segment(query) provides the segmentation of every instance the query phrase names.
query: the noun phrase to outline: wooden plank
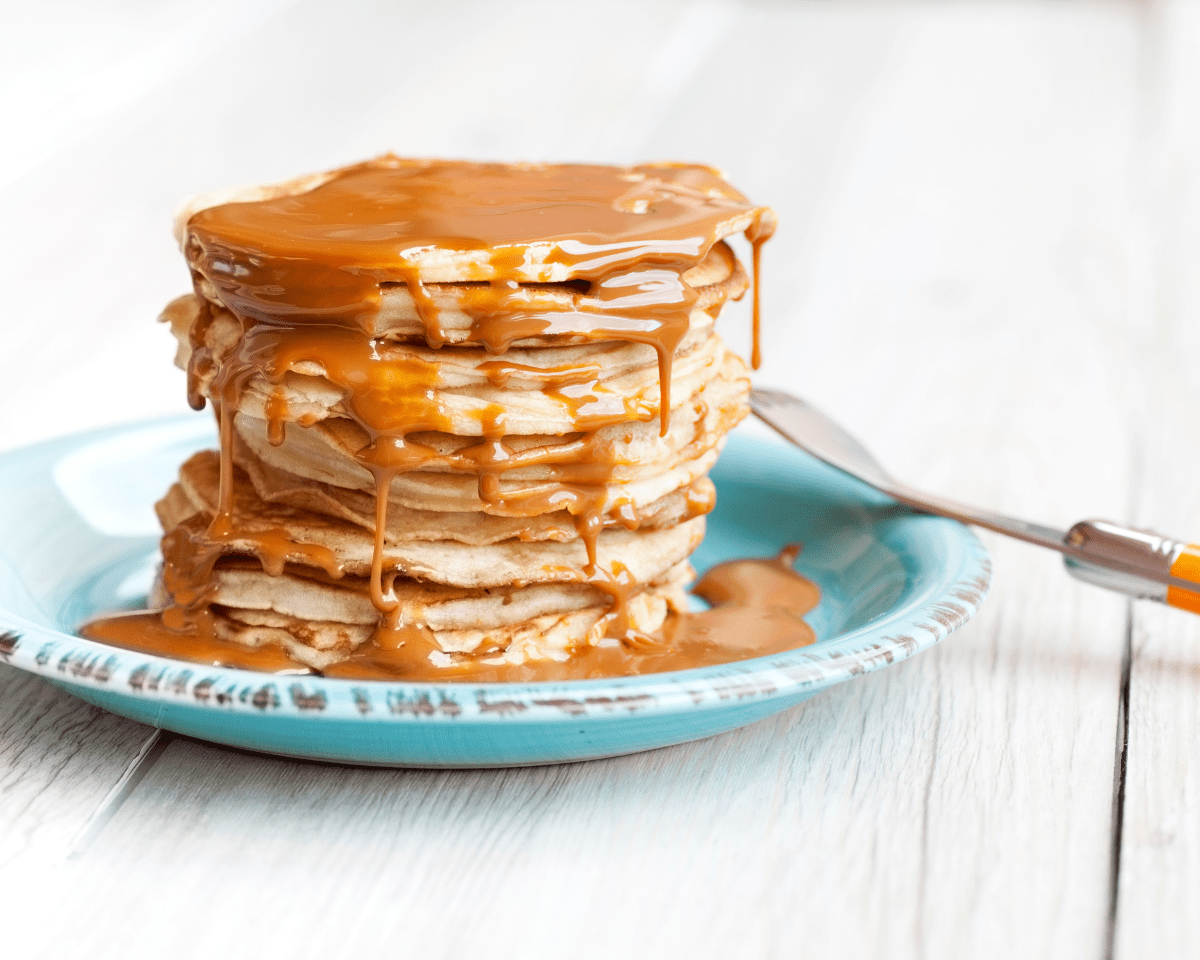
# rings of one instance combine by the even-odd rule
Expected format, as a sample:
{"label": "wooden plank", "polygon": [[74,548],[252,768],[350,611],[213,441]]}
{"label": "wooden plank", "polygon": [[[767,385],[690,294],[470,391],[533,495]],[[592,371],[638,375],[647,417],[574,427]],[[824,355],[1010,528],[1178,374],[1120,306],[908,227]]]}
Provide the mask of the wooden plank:
{"label": "wooden plank", "polygon": [[55,867],[69,856],[89,819],[153,733],[151,729],[82,703],[38,678],[0,664],[0,902],[11,902],[29,889],[30,873]]}
{"label": "wooden plank", "polygon": [[[1152,139],[1146,158],[1149,248],[1155,255],[1148,286],[1155,297],[1135,331],[1131,352],[1143,372],[1131,399],[1139,405],[1146,430],[1139,457],[1140,477],[1136,515],[1140,524],[1181,539],[1200,540],[1200,494],[1195,481],[1200,466],[1200,381],[1195,362],[1200,350],[1200,332],[1195,321],[1200,299],[1195,265],[1200,254],[1200,139],[1194,122],[1200,107],[1200,71],[1193,52],[1200,39],[1200,11],[1193,4],[1168,2],[1152,11],[1152,27],[1160,54],[1147,83]],[[1116,957],[1192,957],[1200,947],[1200,920],[1194,908],[1200,892],[1200,766],[1196,758],[1200,729],[1200,618],[1147,603],[1136,607],[1130,675],[1128,741],[1115,950]]]}
{"label": "wooden plank", "polygon": [[[716,160],[753,196],[775,203],[786,225],[769,256],[767,382],[796,386],[854,428],[902,476],[947,493],[1061,524],[1090,512],[1121,517],[1132,495],[1124,458],[1133,436],[1109,371],[1125,361],[1126,298],[1108,279],[1126,267],[1139,21],[1123,6],[750,5],[737,9],[658,4],[617,9],[510,4],[501,23],[464,5],[449,46],[440,15],[406,6],[376,34],[405,37],[405,62],[371,60],[389,45],[299,7],[256,34],[170,84],[90,143],[99,156],[119,156],[122,141],[147,149],[145,196],[194,187],[206,163],[215,186],[251,162],[277,176],[374,150],[387,128],[412,152],[505,153],[608,150],[576,132],[581,123],[616,132],[633,116],[619,151]],[[52,884],[13,894],[9,932],[31,948],[66,953],[86,935],[88,956],[203,955],[269,926],[272,954],[494,951],[533,956],[644,953],[783,957],[804,950],[847,957],[1097,956],[1106,936],[1112,771],[1125,606],[1120,600],[1066,580],[1055,558],[993,539],[998,581],[983,614],[943,647],[756,726],[691,746],[596,763],[528,770],[445,773],[361,770],[277,760],[176,740],[81,857],[55,870]],[[235,76],[274,109],[208,120],[198,139],[196,113],[181,114],[210,76]],[[498,69],[515,87],[552,66],[577,81],[544,85],[535,114],[486,85]],[[134,210],[113,243],[126,247],[150,218]],[[101,323],[114,325],[130,290],[113,288]],[[50,164],[34,195],[47,200],[57,167]],[[110,160],[90,187],[122,178]],[[679,70],[689,79],[662,91],[657,82]],[[118,396],[104,414],[128,415]]]}

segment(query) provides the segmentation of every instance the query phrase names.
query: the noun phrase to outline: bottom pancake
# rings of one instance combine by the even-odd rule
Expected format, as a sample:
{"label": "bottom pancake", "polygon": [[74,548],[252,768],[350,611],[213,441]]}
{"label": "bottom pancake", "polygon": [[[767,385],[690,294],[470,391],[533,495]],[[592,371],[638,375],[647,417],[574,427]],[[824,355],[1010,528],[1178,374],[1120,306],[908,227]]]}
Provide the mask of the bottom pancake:
{"label": "bottom pancake", "polygon": [[[343,662],[370,660],[375,668],[416,679],[424,671],[428,680],[457,667],[511,666],[539,660],[563,661],[602,640],[621,616],[620,632],[626,635],[651,634],[660,629],[669,612],[686,610],[685,586],[694,575],[687,561],[678,562],[652,584],[631,585],[619,608],[607,592],[586,584],[537,584],[498,591],[447,590],[438,586],[396,582],[396,594],[406,600],[381,622],[361,616],[359,599],[352,588],[315,583],[290,571],[273,578],[251,568],[217,570],[217,593],[202,619],[215,638],[250,648],[279,647],[296,663],[324,672]],[[281,610],[295,605],[272,597],[289,596],[309,608],[304,616]],[[164,606],[170,600],[160,577],[151,599]],[[428,586],[424,601],[415,598]],[[338,590],[347,596],[339,598],[329,596]]]}

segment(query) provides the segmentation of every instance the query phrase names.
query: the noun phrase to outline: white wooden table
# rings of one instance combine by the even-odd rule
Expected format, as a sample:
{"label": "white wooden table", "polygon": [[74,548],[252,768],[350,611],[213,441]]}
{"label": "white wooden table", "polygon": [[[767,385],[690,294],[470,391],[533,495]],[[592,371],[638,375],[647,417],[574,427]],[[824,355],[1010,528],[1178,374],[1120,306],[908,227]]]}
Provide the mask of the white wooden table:
{"label": "white wooden table", "polygon": [[[783,223],[765,256],[765,382],[798,390],[857,432],[897,474],[932,490],[1061,526],[1093,514],[1200,538],[1200,3],[1154,3],[444,2],[110,3],[20,5],[0,32],[0,258],[5,296],[0,331],[0,447],[185,409],[183,379],[156,311],[188,283],[168,229],[174,203],[193,191],[291,176],[383,152],[499,158],[712,161]],[[85,705],[33,678],[0,666],[0,955],[98,958],[260,956],[783,957],[1180,957],[1200,954],[1200,619],[1074,583],[1053,556],[987,536],[997,566],[993,593],[976,619],[934,651],[829,692],[771,720],[705,742],[614,760],[540,769],[441,773],[344,768],[273,759],[168,736]],[[729,340],[746,344],[745,312],[722,321]]]}

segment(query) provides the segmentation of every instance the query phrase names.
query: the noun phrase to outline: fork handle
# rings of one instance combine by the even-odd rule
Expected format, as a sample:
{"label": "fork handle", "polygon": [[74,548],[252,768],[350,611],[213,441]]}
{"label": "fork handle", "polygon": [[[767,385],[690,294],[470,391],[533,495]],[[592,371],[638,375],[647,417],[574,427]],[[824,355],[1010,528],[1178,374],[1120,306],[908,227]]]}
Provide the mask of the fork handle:
{"label": "fork handle", "polygon": [[1065,543],[1077,551],[1076,555],[1066,555],[1063,560],[1069,572],[1081,580],[1136,597],[1153,599],[1200,615],[1200,546],[1173,540],[1152,532],[1140,530],[1101,520],[1087,520],[1074,525],[1065,537]]}
{"label": "fork handle", "polygon": [[[1200,546],[1193,544],[1184,544],[1170,568],[1171,576],[1200,585]],[[1166,602],[1173,606],[1200,614],[1200,592],[1172,585],[1168,585]]]}

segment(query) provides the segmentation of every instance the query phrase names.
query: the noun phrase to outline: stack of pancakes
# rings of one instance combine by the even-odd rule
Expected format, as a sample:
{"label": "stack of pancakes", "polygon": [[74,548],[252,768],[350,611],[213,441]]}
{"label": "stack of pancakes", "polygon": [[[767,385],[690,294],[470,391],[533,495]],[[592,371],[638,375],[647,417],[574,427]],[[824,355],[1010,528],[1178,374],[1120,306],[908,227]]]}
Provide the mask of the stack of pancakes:
{"label": "stack of pancakes", "polygon": [[[164,566],[155,592],[177,626],[249,647],[280,646],[297,663],[335,675],[365,666],[395,675],[425,677],[488,665],[566,660],[588,646],[660,643],[664,620],[684,608],[690,554],[700,542],[715,493],[708,475],[731,428],[747,414],[748,371],[712,329],[723,304],[747,291],[749,280],[723,237],[762,220],[761,208],[739,206],[696,257],[672,265],[689,296],[669,338],[641,310],[608,312],[599,326],[589,308],[598,282],[554,270],[481,279],[477,246],[459,251],[449,242],[415,282],[377,281],[370,307],[349,321],[300,318],[284,307],[254,309],[214,263],[237,262],[196,221],[213,203],[196,204],[181,217],[180,236],[193,271],[195,290],[166,309],[195,405],[211,401],[220,419],[222,450],[193,455],[157,509],[164,528]],[[342,172],[220,199],[236,205],[304,195]]]}

